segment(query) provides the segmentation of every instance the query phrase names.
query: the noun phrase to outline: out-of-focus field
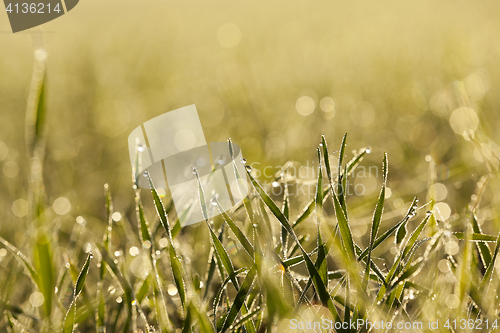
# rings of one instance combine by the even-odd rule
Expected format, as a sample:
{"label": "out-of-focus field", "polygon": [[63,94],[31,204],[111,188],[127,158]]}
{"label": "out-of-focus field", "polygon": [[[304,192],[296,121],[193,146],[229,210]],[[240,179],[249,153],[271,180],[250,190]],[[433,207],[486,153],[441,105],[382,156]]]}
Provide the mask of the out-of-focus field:
{"label": "out-of-focus field", "polygon": [[[115,211],[135,224],[135,210],[127,143],[130,131],[147,120],[165,112],[195,103],[208,141],[224,141],[229,137],[242,148],[243,154],[256,170],[279,166],[290,160],[304,166],[316,160],[315,149],[324,133],[332,147],[338,147],[344,131],[349,134],[348,157],[352,156],[351,150],[370,146],[372,153],[363,161],[363,165],[380,167],[383,153],[388,152],[390,167],[386,211],[394,218],[403,215],[414,195],[420,195],[421,205],[432,198],[439,203],[441,218],[452,224],[462,216],[480,177],[491,173],[477,217],[485,233],[496,234],[500,224],[493,219],[498,216],[500,193],[498,174],[500,151],[500,45],[498,41],[500,2],[422,1],[411,3],[396,1],[291,2],[287,1],[253,2],[216,1],[204,2],[83,0],[71,12],[30,32],[11,34],[6,13],[0,13],[0,235],[22,248],[28,236],[28,161],[24,129],[26,104],[34,63],[34,48],[44,48],[48,54],[47,73],[46,155],[44,172],[47,201],[63,224],[74,224],[76,216],[83,216],[100,236],[105,228],[103,184],[109,183],[113,196]],[[357,216],[370,217],[382,181],[380,172],[374,177],[354,177],[352,182],[364,184],[363,195],[351,196],[353,234],[360,236],[369,232],[368,220],[355,221]],[[296,214],[305,198],[292,198],[292,213]],[[266,183],[273,181],[269,175],[259,180]]]}
{"label": "out-of-focus field", "polygon": [[[38,46],[42,38],[48,53],[48,149],[46,165],[47,185],[50,201],[62,195],[70,199],[73,214],[99,215],[102,211],[102,184],[108,182],[116,191],[117,208],[126,210],[133,201],[129,186],[130,172],[126,139],[131,130],[146,120],[167,111],[193,103],[197,105],[208,141],[223,141],[230,137],[241,146],[248,160],[276,166],[290,159],[304,164],[314,158],[314,149],[321,133],[338,142],[345,131],[349,133],[351,149],[372,146],[374,161],[379,161],[382,151],[388,152],[392,170],[390,186],[395,194],[411,195],[425,191],[429,174],[425,156],[430,154],[442,168],[443,182],[448,188],[448,202],[454,211],[455,203],[464,204],[469,199],[475,179],[487,172],[482,155],[499,157],[498,138],[500,91],[499,45],[495,37],[500,28],[497,2],[482,3],[421,1],[410,5],[395,1],[343,3],[234,3],[218,1],[209,3],[186,3],[159,1],[86,1],[81,2],[75,10],[37,30],[45,33],[33,37],[28,33],[10,34],[6,14],[0,14],[0,105],[1,205],[3,233],[17,225],[11,206],[14,200],[25,197],[25,171],[27,163],[24,140],[24,123],[27,93],[33,65],[33,44]],[[476,135],[481,148],[455,134],[450,124],[450,115],[459,106],[471,106],[480,121]],[[299,100],[302,95],[312,98]]]}

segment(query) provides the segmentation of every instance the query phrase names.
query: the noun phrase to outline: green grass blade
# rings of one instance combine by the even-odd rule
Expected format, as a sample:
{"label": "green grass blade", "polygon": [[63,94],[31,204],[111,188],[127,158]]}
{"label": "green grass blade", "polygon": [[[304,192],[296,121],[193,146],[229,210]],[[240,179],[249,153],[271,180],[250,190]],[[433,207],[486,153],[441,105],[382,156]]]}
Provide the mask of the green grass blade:
{"label": "green grass blade", "polygon": [[73,298],[69,308],[65,316],[62,332],[65,333],[70,333],[74,332],[75,327],[76,313],[76,302],[78,297],[82,291],[90,266],[90,262],[93,256],[91,252],[87,257],[87,258],[78,276],[73,293]]}
{"label": "green grass blade", "polygon": [[167,215],[163,204],[153,183],[149,174],[148,172],[148,177],[154,202],[155,207],[161,223],[167,234],[167,236],[170,242],[171,242],[172,238]]}
{"label": "green grass blade", "polygon": [[185,283],[183,277],[183,269],[182,264],[178,256],[177,256],[173,246],[169,246],[169,253],[172,272],[177,289],[178,290],[180,299],[183,307],[186,308],[187,304],[186,293],[186,288]]}
{"label": "green grass blade", "polygon": [[333,183],[333,179],[331,171],[329,155],[329,153],[326,140],[324,135],[322,135],[321,142],[321,146],[323,151],[323,155],[325,164],[325,167],[327,172],[327,176],[330,183],[331,184]]}
{"label": "green grass blade", "polygon": [[93,253],[90,253],[87,257],[87,258],[79,274],[75,287],[74,294],[75,298],[80,295],[81,292],[83,288],[90,266],[90,262],[93,257]]}
{"label": "green grass blade", "polygon": [[37,270],[39,278],[39,287],[44,297],[44,308],[46,317],[50,317],[52,310],[52,301],[55,291],[55,281],[52,250],[49,238],[45,231],[39,230],[36,241],[35,252],[35,269]]}
{"label": "green grass blade", "polygon": [[[409,219],[414,216],[416,211],[418,200],[419,199],[415,197],[407,213],[403,219],[397,223],[374,241],[373,247],[372,250],[376,249],[380,244],[381,244],[389,237],[399,228],[404,224],[406,224]],[[368,248],[365,249],[365,250],[361,252],[358,256],[358,261],[359,261],[365,258],[368,252]]]}
{"label": "green grass blade", "polygon": [[340,320],[337,310],[320,275],[310,257],[300,243],[296,235],[285,216],[257,181],[253,177],[247,170],[247,174],[262,201],[269,209],[287,231],[292,238],[298,245],[304,257],[308,271],[312,279],[317,292],[323,305],[327,306],[330,311],[336,320]]}
{"label": "green grass blade", "polygon": [[432,214],[426,214],[426,216],[422,222],[417,227],[410,237],[405,246],[404,250],[399,253],[396,259],[385,278],[385,284],[380,288],[376,298],[376,302],[380,301],[387,290],[387,286],[389,286],[395,277],[398,272],[399,272],[401,263],[408,253],[413,249],[418,238],[421,233],[425,227],[428,221]]}
{"label": "green grass blade", "polygon": [[183,327],[181,333],[188,333],[192,331],[193,317],[192,319],[193,313],[193,308],[192,306],[188,306],[187,308],[186,317],[184,318]]}
{"label": "green grass blade", "polygon": [[346,278],[345,287],[345,294],[344,313],[344,322],[350,323],[351,319],[350,300],[350,293],[351,295],[350,286],[350,281],[349,277]]}
{"label": "green grass blade", "polygon": [[140,304],[141,304],[145,297],[146,297],[150,287],[151,283],[151,276],[149,275],[147,275],[142,282],[136,294],[137,303]]}
{"label": "green grass blade", "polygon": [[352,234],[349,225],[349,223],[339,200],[336,194],[332,192],[332,196],[334,204],[337,221],[341,235],[344,246],[347,252],[346,252],[350,260],[355,260],[354,241],[353,243]]}
{"label": "green grass blade", "polygon": [[403,258],[405,258],[410,251],[411,249],[418,239],[420,235],[424,229],[432,214],[430,211],[426,213],[426,217],[424,219],[411,234],[402,254]]}
{"label": "green grass blade", "polygon": [[[218,260],[214,252],[215,252],[214,248],[215,247],[211,246],[211,252],[209,256],[210,260],[208,266],[207,275],[205,281],[205,290],[204,294],[203,299],[207,299],[206,298],[210,289],[209,287],[210,287],[215,271],[217,264],[216,265],[216,260]],[[223,236],[223,228],[221,228],[221,230],[218,236],[219,241],[221,241]]]}
{"label": "green grass blade", "polygon": [[470,241],[469,241],[472,234],[472,228],[467,226],[467,233],[465,237],[465,246],[462,255],[462,259],[458,268],[456,271],[456,278],[458,282],[456,285],[455,292],[459,298],[459,303],[462,307],[466,301],[466,297],[469,292],[471,285],[471,277],[470,279],[472,264],[471,266],[472,258],[472,245]]}
{"label": "green grass blade", "polygon": [[388,168],[387,155],[385,152],[383,162],[383,180],[382,187],[375,210],[373,216],[372,220],[372,224],[370,236],[370,241],[368,249],[368,257],[366,265],[365,278],[366,284],[369,280],[371,255],[376,237],[379,229],[384,208],[385,192],[387,180]]}
{"label": "green grass blade", "polygon": [[[285,174],[283,171],[282,176],[284,190],[282,210],[284,215],[289,221],[290,211],[290,203],[289,198],[288,185],[286,179]],[[286,258],[288,250],[288,239],[287,235],[288,235],[287,231],[282,226],[281,228],[281,232],[280,236],[281,240],[283,255],[284,258]]]}
{"label": "green grass blade", "polygon": [[39,287],[39,277],[35,269],[31,264],[26,256],[19,250],[13,245],[0,236],[0,243],[2,243],[14,256],[23,266],[29,274],[29,276],[31,280],[36,287]]}
{"label": "green grass blade", "polygon": [[198,327],[200,332],[207,333],[211,333],[215,332],[214,328],[211,323],[209,318],[207,315],[207,311],[198,306],[193,300],[190,304],[190,305],[195,313],[198,320]]}
{"label": "green grass blade", "polygon": [[[218,291],[215,298],[214,299],[213,305],[214,311],[214,322],[217,322],[217,312],[218,306],[222,298],[223,294],[226,289],[227,284],[231,281],[231,276],[228,276],[223,282]],[[236,276],[244,272],[246,270],[242,268],[234,272]]]}
{"label": "green grass blade", "polygon": [[133,294],[133,291],[130,284],[119,269],[117,265],[114,261],[109,254],[109,252],[104,250],[102,246],[97,245],[102,257],[103,261],[106,263],[109,270],[113,275],[116,280],[120,285],[123,291],[124,298],[124,302],[127,307],[128,313],[128,317],[131,318],[132,310],[132,302],[135,298]]}
{"label": "green grass blade", "polygon": [[370,148],[364,148],[356,155],[346,164],[346,174],[348,178],[350,175],[364,158],[364,155],[368,154],[370,152]]}
{"label": "green grass blade", "polygon": [[228,225],[242,246],[249,255],[253,258],[254,254],[254,251],[252,246],[250,242],[243,232],[241,230],[229,216],[222,208],[217,200],[216,199],[217,206],[224,220]]}
{"label": "green grass blade", "polygon": [[248,197],[248,195],[243,195],[242,187],[244,186],[243,182],[244,182],[240,174],[236,165],[236,161],[234,160],[234,156],[233,152],[234,152],[231,139],[228,139],[228,146],[232,162],[233,170],[234,171],[238,189],[240,193],[240,197],[243,197],[243,203],[248,216],[251,223],[254,224],[255,219],[254,218],[254,212],[250,201]]}
{"label": "green grass blade", "polygon": [[[316,200],[312,199],[306,206],[306,207],[297,218],[292,227],[295,228],[301,223],[304,221],[314,212]],[[326,202],[330,190],[328,186],[323,192],[323,199],[324,197],[323,205],[325,200]]]}
{"label": "green grass blade", "polygon": [[[185,310],[187,305],[186,292],[186,287],[183,276],[184,275],[182,265],[178,256],[172,243],[172,236],[170,228],[167,214],[163,204],[153,183],[148,172],[148,177],[153,198],[155,207],[157,211],[158,216],[162,225],[166,232],[168,241],[168,250],[172,272],[174,279],[181,301],[183,307]],[[148,237],[147,235],[143,235],[143,237]],[[162,286],[158,286],[159,288]]]}
{"label": "green grass blade", "polygon": [[323,205],[323,181],[322,172],[321,155],[321,151],[318,147],[317,151],[319,164],[318,165],[318,173],[315,204],[316,206],[317,237],[318,256],[316,260],[315,265],[322,280],[325,285],[328,285],[328,279],[327,256],[327,251],[323,242],[321,235],[320,227]]}
{"label": "green grass blade", "polygon": [[26,114],[25,130],[26,140],[31,153],[33,153],[34,148],[40,144],[43,139],[45,125],[46,111],[46,89],[47,75],[45,69],[45,61],[36,60],[29,92]]}
{"label": "green grass blade", "polygon": [[[497,241],[497,237],[495,236],[483,234],[472,233],[470,239],[470,241],[479,242],[495,242]],[[460,240],[465,240],[466,235],[462,232],[456,232],[452,234]]]}
{"label": "green grass blade", "polygon": [[340,206],[346,213],[345,194],[345,187],[343,186],[344,182],[347,178],[347,173],[341,173],[343,162],[345,155],[346,142],[347,138],[347,133],[345,133],[342,140],[339,151],[338,177],[337,184],[337,191],[336,195],[338,196],[339,204],[340,202]]}
{"label": "green grass blade", "polygon": [[[152,237],[151,233],[144,211],[142,204],[140,201],[139,197],[136,197],[136,210],[137,220],[139,221],[139,225],[138,226],[141,243],[146,249],[149,246],[150,249],[152,249]],[[145,243],[149,241],[149,244]]]}
{"label": "green grass blade", "polygon": [[[479,253],[482,264],[485,269],[488,267],[492,259],[490,250],[488,246],[485,242],[477,242],[476,245],[477,249]],[[482,231],[477,220],[477,217],[475,213],[471,213],[471,219],[473,230],[473,232],[478,234],[482,234]]]}
{"label": "green grass blade", "polygon": [[494,271],[496,259],[497,259],[499,251],[500,251],[500,232],[497,237],[495,249],[492,257],[483,277],[479,289],[482,290],[488,285],[491,280],[493,271]]}
{"label": "green grass blade", "polygon": [[254,265],[250,270],[242,283],[241,288],[239,288],[238,292],[232,305],[224,320],[224,324],[223,325],[219,332],[224,332],[229,329],[234,322],[238,313],[244,304],[246,298],[251,290],[256,274],[256,268]]}
{"label": "green grass blade", "polygon": [[245,315],[241,316],[234,324],[231,328],[230,326],[231,331],[233,331],[233,332],[237,330],[244,325],[250,320],[257,315],[262,311],[262,308],[258,306],[256,308],[249,312]]}

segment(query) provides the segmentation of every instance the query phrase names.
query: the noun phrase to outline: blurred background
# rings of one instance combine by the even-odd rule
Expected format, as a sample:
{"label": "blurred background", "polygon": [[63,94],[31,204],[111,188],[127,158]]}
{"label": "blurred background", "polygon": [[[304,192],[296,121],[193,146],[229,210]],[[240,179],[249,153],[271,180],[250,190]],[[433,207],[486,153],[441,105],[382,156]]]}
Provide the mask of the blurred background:
{"label": "blurred background", "polygon": [[[22,243],[27,216],[28,162],[24,129],[26,102],[33,69],[35,48],[42,47],[47,51],[47,148],[44,172],[48,204],[64,222],[73,223],[79,214],[104,231],[104,208],[103,183],[109,183],[114,199],[115,211],[134,220],[134,197],[127,146],[129,132],[150,118],[186,105],[196,104],[208,141],[224,141],[229,137],[240,146],[249,163],[260,162],[254,169],[261,170],[267,166],[278,167],[291,160],[303,166],[316,160],[316,149],[322,134],[326,135],[333,158],[344,133],[348,133],[348,159],[353,155],[350,151],[370,146],[372,153],[362,162],[364,166],[381,166],[383,151],[388,153],[390,164],[387,210],[399,215],[414,195],[420,195],[421,205],[431,198],[441,203],[442,219],[452,222],[457,213],[463,213],[481,176],[497,172],[499,163],[500,85],[500,44],[496,41],[500,26],[498,2],[424,1],[405,3],[398,1],[313,2],[263,1],[243,2],[225,1],[195,2],[108,0],[85,0],[69,13],[30,32],[11,34],[6,12],[0,14],[0,234],[16,244]],[[359,203],[357,216],[370,217],[381,182],[381,174],[376,177],[358,177],[365,187],[364,195],[349,198]],[[499,181],[492,176],[484,194],[480,220],[487,232],[498,229],[488,225],[500,200]],[[269,183],[272,177],[261,177],[261,181]]]}

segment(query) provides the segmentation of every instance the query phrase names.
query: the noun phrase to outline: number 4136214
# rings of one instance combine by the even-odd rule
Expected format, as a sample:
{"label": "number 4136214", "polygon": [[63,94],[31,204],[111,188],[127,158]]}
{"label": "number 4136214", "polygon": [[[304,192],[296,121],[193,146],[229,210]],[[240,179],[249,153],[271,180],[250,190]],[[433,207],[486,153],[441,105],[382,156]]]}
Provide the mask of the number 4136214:
{"label": "number 4136214", "polygon": [[470,319],[468,320],[464,319],[457,321],[456,319],[452,320],[448,319],[444,325],[445,328],[456,330],[457,329],[498,329],[497,319],[492,322],[488,320],[484,320],[476,319],[478,320]]}
{"label": "number 4136214", "polygon": [[39,14],[55,12],[60,13],[61,10],[58,2],[55,6],[51,7],[51,4],[37,3],[20,3],[22,4],[17,3],[13,5],[10,2],[6,8],[7,13],[34,13],[41,13]]}

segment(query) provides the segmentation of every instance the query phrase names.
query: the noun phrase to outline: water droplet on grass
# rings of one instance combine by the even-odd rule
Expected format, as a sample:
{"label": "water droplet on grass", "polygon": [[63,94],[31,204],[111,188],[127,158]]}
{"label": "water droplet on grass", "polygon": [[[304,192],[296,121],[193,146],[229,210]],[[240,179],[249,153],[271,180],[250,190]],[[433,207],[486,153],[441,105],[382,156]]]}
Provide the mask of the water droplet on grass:
{"label": "water droplet on grass", "polygon": [[365,150],[366,153],[369,154],[372,152],[372,148],[371,147],[367,147]]}
{"label": "water droplet on grass", "polygon": [[245,167],[248,172],[251,172],[252,171],[252,167],[250,165],[246,165]]}

